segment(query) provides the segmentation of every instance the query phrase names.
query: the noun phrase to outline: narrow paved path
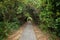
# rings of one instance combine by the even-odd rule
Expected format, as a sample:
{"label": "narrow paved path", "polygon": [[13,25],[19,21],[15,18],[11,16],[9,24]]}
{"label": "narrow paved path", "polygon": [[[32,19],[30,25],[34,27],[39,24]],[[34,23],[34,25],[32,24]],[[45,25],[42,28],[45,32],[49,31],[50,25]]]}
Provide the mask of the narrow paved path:
{"label": "narrow paved path", "polygon": [[35,33],[33,29],[32,23],[30,22],[29,21],[25,28],[20,39],[18,40],[37,40]]}
{"label": "narrow paved path", "polygon": [[[7,40],[52,40],[51,35],[47,33],[44,32],[39,28],[38,27],[36,24],[32,24],[31,22],[29,22],[25,23],[25,24],[21,26],[19,30],[16,31],[18,32],[14,32],[14,34],[8,37]],[[58,39],[56,38],[55,40],[60,40],[58,37]]]}

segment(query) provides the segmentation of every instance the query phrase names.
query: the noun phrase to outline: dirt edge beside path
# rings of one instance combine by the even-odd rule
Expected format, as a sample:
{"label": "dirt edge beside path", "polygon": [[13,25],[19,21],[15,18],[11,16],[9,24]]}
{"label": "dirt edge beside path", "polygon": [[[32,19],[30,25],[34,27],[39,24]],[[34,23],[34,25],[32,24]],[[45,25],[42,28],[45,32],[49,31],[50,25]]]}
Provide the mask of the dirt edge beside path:
{"label": "dirt edge beside path", "polygon": [[44,34],[38,27],[37,25],[33,24],[34,29],[37,39],[38,40],[49,40],[49,35],[48,34]]}
{"label": "dirt edge beside path", "polygon": [[23,32],[24,28],[27,23],[26,23],[20,27],[16,32],[13,32],[15,33],[11,35],[5,40],[18,40],[21,36],[21,35]]}

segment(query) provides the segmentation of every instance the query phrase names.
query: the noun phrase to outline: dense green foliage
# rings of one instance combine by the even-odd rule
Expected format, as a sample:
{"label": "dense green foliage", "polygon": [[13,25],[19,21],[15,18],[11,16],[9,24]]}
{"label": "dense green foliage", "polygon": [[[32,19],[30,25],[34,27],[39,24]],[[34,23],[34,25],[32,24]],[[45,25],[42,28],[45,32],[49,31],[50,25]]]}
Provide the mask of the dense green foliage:
{"label": "dense green foliage", "polygon": [[[44,8],[40,8],[44,10],[41,10],[40,15],[40,20],[43,25],[45,25],[45,27],[43,27],[44,29],[49,30],[53,33],[57,35],[58,36],[60,36],[60,31],[59,33],[60,29],[60,26],[59,28],[60,24],[60,7],[59,9],[60,5],[60,1],[58,0],[45,0],[47,1],[42,0],[44,1],[44,4],[41,6]],[[43,5],[44,5],[44,6],[43,7]]]}
{"label": "dense green foliage", "polygon": [[6,37],[12,32],[18,29],[20,25],[21,25],[26,22],[26,21],[28,17],[32,17],[33,21],[38,25],[40,25],[40,29],[41,28],[45,30],[48,30],[56,35],[60,37],[60,31],[59,33],[60,29],[60,26],[59,28],[60,24],[60,7],[59,9],[60,5],[60,0],[0,0],[0,40],[4,40],[5,36]]}
{"label": "dense green foliage", "polygon": [[[22,11],[24,7],[24,4],[21,4],[21,2],[16,0],[0,0],[0,40],[5,40],[4,38],[6,38],[8,35],[10,35],[13,31],[16,31],[20,27],[20,25],[22,25],[25,21],[24,21],[25,20],[25,17]],[[20,5],[21,4],[21,5]]]}

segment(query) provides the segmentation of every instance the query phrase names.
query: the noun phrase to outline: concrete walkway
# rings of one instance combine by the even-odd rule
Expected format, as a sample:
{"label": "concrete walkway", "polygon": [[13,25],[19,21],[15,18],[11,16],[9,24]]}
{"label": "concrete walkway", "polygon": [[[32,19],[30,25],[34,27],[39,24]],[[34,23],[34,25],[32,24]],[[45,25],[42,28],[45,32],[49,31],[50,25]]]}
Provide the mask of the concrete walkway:
{"label": "concrete walkway", "polygon": [[21,38],[18,40],[37,40],[36,36],[35,35],[35,31],[34,33],[33,27],[31,23],[32,22],[28,22],[28,23],[25,28],[23,33],[22,34]]}

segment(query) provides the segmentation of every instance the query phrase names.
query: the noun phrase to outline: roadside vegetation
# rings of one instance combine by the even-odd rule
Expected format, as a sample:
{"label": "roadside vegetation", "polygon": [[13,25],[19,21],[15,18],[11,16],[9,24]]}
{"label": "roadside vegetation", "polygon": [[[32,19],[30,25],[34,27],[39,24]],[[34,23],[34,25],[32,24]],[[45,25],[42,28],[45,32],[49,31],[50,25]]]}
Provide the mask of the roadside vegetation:
{"label": "roadside vegetation", "polygon": [[[60,37],[60,0],[0,0],[0,40],[4,40],[7,36],[8,38],[8,34],[9,36],[11,32],[12,33],[14,31],[18,30],[19,27],[26,22],[28,17],[31,17],[35,23],[39,26],[39,28],[50,32],[52,34],[58,37]],[[55,40],[55,39],[56,38],[52,39]],[[54,36],[53,35],[53,37],[54,37]]]}

